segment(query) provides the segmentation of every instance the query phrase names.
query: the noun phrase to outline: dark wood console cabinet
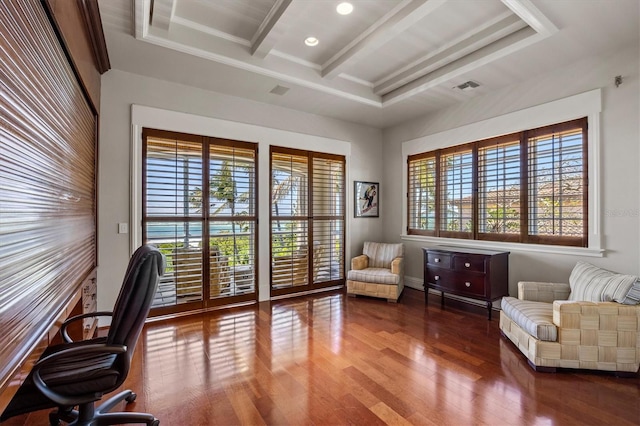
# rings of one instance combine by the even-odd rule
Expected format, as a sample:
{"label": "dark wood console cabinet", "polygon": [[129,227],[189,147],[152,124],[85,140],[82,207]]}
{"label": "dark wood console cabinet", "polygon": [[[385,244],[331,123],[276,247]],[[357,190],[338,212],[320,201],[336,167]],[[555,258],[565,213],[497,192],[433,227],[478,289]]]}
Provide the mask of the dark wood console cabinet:
{"label": "dark wood console cabinet", "polygon": [[424,256],[424,278],[425,304],[428,300],[429,287],[441,291],[441,302],[444,307],[444,292],[464,297],[485,301],[488,312],[488,319],[491,319],[492,301],[508,295],[508,260],[509,252],[446,246],[435,246],[431,248],[423,248]]}

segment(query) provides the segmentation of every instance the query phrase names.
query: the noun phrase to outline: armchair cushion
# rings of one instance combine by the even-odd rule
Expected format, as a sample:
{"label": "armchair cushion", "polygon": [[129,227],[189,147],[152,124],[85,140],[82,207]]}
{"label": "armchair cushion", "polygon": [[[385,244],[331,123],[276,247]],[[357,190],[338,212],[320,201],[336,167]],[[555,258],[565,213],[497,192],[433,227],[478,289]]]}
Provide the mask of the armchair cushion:
{"label": "armchair cushion", "polygon": [[567,300],[574,301],[580,301],[603,302],[615,301],[620,303],[624,300],[632,286],[637,280],[638,276],[617,274],[600,268],[585,262],[579,261],[574,268],[569,278],[569,284],[572,290]]}
{"label": "armchair cushion", "polygon": [[550,303],[522,300],[511,297],[504,297],[501,302],[501,307],[505,315],[506,315],[521,328],[538,340],[556,342],[558,333],[557,328],[553,321],[553,305]]}
{"label": "armchair cushion", "polygon": [[369,260],[369,264],[368,267],[373,268],[383,268],[390,269],[392,260],[398,257],[403,257],[403,243],[392,244],[388,243],[364,242],[363,254],[368,256]]}
{"label": "armchair cushion", "polygon": [[368,268],[360,270],[352,270],[348,271],[347,278],[348,280],[379,284],[398,285],[400,281],[400,275],[392,273],[390,269],[380,268]]}

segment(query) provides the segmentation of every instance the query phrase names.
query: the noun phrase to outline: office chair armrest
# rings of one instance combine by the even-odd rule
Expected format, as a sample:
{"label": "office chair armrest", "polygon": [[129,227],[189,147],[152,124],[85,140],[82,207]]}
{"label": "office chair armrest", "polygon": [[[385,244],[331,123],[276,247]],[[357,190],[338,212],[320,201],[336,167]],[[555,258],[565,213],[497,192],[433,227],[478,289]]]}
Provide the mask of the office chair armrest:
{"label": "office chair armrest", "polygon": [[69,318],[63,322],[60,329],[61,337],[65,343],[69,343],[74,342],[68,334],[67,328],[69,324],[85,318],[95,317],[102,316],[111,316],[114,314],[109,311],[102,311],[98,312],[91,312],[78,315]]}
{"label": "office chair armrest", "polygon": [[113,354],[117,355],[126,353],[127,347],[123,345],[89,344],[85,345],[80,345],[76,346],[53,353],[38,361],[34,366],[32,370],[32,378],[35,385],[41,393],[54,402],[62,406],[72,406],[100,399],[101,395],[94,397],[97,395],[88,395],[85,401],[80,400],[79,395],[73,395],[68,397],[52,390],[41,376],[41,370],[46,367],[62,362],[70,358],[72,362],[74,356],[82,355],[105,354]]}

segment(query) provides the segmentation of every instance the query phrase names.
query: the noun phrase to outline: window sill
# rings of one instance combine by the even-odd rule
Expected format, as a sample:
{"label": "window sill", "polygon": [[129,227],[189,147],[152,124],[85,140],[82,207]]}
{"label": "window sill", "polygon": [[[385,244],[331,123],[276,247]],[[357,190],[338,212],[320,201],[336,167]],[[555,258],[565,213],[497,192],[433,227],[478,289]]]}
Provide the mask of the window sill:
{"label": "window sill", "polygon": [[598,248],[570,247],[566,246],[544,245],[534,244],[512,243],[489,241],[468,240],[452,238],[433,237],[425,236],[401,234],[401,240],[406,241],[425,243],[435,243],[441,245],[455,246],[473,248],[493,249],[518,252],[526,252],[550,254],[572,255],[592,257],[603,257],[606,250]]}

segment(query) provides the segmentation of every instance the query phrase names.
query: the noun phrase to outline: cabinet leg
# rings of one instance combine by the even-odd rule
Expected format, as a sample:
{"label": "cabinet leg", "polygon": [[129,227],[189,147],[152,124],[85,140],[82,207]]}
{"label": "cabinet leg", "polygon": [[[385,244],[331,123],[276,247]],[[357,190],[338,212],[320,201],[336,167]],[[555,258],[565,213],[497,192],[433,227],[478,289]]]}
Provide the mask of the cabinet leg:
{"label": "cabinet leg", "polygon": [[427,285],[424,285],[425,299],[425,305],[429,304],[428,303],[428,297],[429,289]]}
{"label": "cabinet leg", "polygon": [[441,294],[441,308],[444,308],[444,291],[442,291]]}
{"label": "cabinet leg", "polygon": [[488,319],[490,322],[492,315],[492,301],[487,301]]}

